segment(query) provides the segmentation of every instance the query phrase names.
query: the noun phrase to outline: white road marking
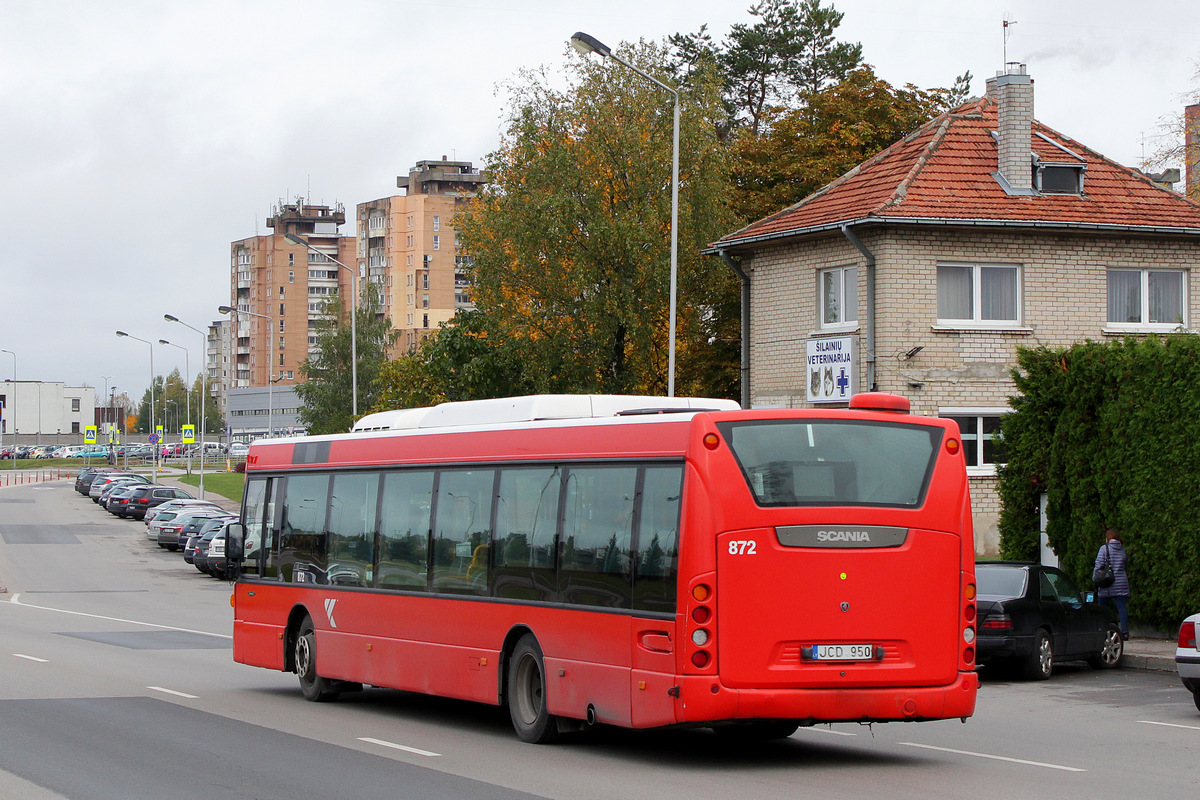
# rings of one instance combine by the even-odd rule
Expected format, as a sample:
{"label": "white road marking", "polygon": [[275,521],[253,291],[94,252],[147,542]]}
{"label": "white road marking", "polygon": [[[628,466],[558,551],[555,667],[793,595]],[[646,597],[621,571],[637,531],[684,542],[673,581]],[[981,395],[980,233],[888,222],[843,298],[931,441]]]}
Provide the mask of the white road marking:
{"label": "white road marking", "polygon": [[359,737],[358,740],[364,742],[419,755],[430,757],[440,757],[441,754],[402,745],[378,739],[366,737]]}
{"label": "white road marking", "polygon": [[1014,758],[982,753],[960,750],[910,742],[899,742],[903,745],[953,754],[963,755],[987,759],[1072,772],[1086,772],[1085,769],[1071,767],[1049,763]]}
{"label": "white road marking", "polygon": [[199,699],[199,697],[194,695],[189,694],[157,686],[147,686],[148,689],[176,696],[187,699]]}
{"label": "white road marking", "polygon": [[29,655],[17,653],[11,654],[16,657],[40,663],[48,663],[48,660],[36,657]]}
{"label": "white road marking", "polygon": [[201,631],[166,625],[100,615],[41,606],[20,602],[21,594],[14,594],[7,602],[22,607],[109,621],[188,633],[225,639],[232,639],[232,635]]}
{"label": "white road marking", "polygon": [[1193,730],[1200,730],[1200,726],[1187,725],[1143,720],[1139,720],[1139,724],[1145,724]]}

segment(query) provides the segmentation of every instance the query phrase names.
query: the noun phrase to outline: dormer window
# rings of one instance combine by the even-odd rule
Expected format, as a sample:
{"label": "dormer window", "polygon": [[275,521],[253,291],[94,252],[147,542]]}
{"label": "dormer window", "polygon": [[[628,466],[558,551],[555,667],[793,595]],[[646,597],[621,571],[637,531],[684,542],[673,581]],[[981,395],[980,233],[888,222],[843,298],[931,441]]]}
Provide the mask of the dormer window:
{"label": "dormer window", "polygon": [[1069,194],[1078,195],[1082,194],[1084,177],[1085,165],[1081,164],[1059,164],[1037,163],[1035,167],[1034,182],[1035,187],[1041,194]]}

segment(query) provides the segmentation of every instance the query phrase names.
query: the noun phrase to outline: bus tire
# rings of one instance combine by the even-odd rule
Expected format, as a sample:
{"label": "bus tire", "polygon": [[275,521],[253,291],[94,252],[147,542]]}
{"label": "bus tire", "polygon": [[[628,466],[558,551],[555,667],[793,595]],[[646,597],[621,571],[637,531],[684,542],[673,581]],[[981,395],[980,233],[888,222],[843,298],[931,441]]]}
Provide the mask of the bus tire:
{"label": "bus tire", "polygon": [[312,702],[320,702],[336,700],[339,692],[333,689],[333,682],[321,677],[317,672],[315,628],[310,617],[306,616],[302,622],[294,642],[294,657],[295,671],[298,677],[301,690],[305,699]]}
{"label": "bus tire", "polygon": [[728,741],[757,742],[762,742],[789,738],[799,727],[798,723],[782,720],[777,721],[761,721],[729,725],[717,726],[711,730],[720,738]]}
{"label": "bus tire", "polygon": [[547,712],[546,693],[546,681],[543,654],[535,637],[528,633],[519,639],[509,659],[507,673],[507,702],[514,730],[523,742],[542,744],[552,743],[559,738],[557,718]]}

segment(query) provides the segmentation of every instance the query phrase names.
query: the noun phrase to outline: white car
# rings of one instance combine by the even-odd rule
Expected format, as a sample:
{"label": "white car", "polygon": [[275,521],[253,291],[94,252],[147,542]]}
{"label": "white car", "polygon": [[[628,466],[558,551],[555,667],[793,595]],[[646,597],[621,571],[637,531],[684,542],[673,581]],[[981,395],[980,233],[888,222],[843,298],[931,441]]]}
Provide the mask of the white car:
{"label": "white car", "polygon": [[219,505],[208,500],[196,499],[186,499],[182,498],[168,501],[157,506],[147,510],[143,521],[148,525],[154,519],[157,514],[168,511],[177,512],[186,507],[197,506],[210,506],[219,509]]}
{"label": "white car", "polygon": [[1200,612],[1186,618],[1180,628],[1175,659],[1177,666],[1178,673],[1184,685],[1192,694],[1196,707],[1200,711],[1200,636]]}
{"label": "white car", "polygon": [[232,458],[244,458],[248,453],[249,445],[239,442],[230,443],[228,450],[228,456]]}

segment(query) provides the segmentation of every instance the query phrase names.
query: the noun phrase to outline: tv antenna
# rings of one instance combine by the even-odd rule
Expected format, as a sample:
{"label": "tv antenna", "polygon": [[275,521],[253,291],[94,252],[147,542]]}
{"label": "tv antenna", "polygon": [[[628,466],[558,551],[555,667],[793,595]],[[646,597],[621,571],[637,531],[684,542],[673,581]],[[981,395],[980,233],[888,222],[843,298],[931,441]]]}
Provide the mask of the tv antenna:
{"label": "tv antenna", "polygon": [[1010,35],[1010,26],[1017,24],[1016,20],[1012,19],[1006,14],[1003,19],[1002,52],[1002,63],[1007,66],[1008,62],[1007,55],[1007,42]]}

